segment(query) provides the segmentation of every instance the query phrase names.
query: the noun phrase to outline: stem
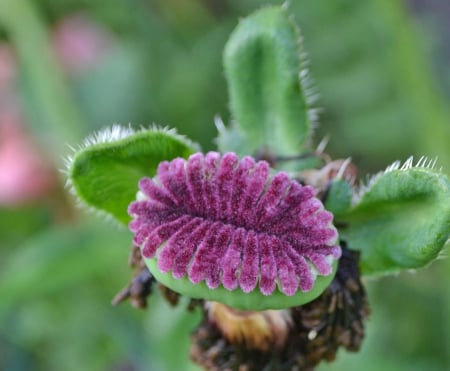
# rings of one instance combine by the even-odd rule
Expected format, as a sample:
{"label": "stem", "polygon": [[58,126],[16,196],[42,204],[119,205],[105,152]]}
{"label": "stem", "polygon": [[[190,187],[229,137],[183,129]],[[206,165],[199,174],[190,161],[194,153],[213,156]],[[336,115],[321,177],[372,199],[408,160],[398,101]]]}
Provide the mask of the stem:
{"label": "stem", "polygon": [[62,73],[51,52],[46,28],[33,4],[28,0],[0,0],[0,22],[4,27],[11,41],[15,48],[20,60],[22,72],[29,88],[32,106],[37,108],[38,119],[31,117],[36,124],[39,135],[45,134],[50,136],[52,147],[58,154],[67,151],[66,142],[77,142],[82,137],[82,121],[71,97]]}

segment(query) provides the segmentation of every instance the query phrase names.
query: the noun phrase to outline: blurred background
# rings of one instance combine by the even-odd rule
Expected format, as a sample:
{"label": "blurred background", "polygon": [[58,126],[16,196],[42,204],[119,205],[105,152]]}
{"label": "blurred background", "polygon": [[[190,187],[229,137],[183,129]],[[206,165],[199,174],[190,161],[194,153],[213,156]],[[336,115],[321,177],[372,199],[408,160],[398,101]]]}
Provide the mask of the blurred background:
{"label": "blurred background", "polygon": [[[199,319],[198,313],[185,314],[183,308],[171,309],[157,294],[152,296],[147,311],[134,310],[127,302],[115,308],[109,304],[116,292],[126,285],[133,272],[126,266],[131,238],[129,232],[79,209],[64,187],[64,157],[90,132],[115,123],[137,126],[155,123],[172,127],[200,143],[204,150],[214,149],[215,130],[213,119],[216,114],[228,122],[227,91],[222,69],[221,55],[225,42],[239,19],[266,3],[275,4],[281,1],[141,0],[0,0],[0,369],[11,371],[34,370],[149,370],[197,370],[188,360],[189,334]],[[446,0],[348,0],[318,1],[292,0],[291,9],[301,27],[309,55],[311,71],[321,95],[319,105],[323,108],[315,139],[317,144],[327,134],[330,138],[328,150],[333,157],[352,157],[364,177],[384,168],[397,159],[405,160],[409,155],[436,157],[447,174],[450,168],[450,3]],[[443,259],[414,274],[407,273],[367,283],[372,310],[362,351],[355,354],[340,352],[336,363],[320,365],[319,370],[450,370],[450,260]]]}

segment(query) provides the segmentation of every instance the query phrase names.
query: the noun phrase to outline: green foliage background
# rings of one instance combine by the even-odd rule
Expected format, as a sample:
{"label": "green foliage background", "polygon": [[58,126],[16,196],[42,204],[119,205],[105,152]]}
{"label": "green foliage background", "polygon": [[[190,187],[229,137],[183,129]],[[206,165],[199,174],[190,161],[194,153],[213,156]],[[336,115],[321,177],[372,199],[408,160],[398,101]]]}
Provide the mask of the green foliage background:
{"label": "green foliage background", "polygon": [[[14,45],[20,60],[19,92],[26,108],[27,123],[40,143],[47,149],[57,168],[62,168],[62,157],[69,153],[66,144],[76,144],[95,129],[115,123],[145,125],[156,123],[178,128],[179,132],[201,143],[204,150],[214,149],[214,117],[217,113],[228,122],[227,95],[222,65],[222,49],[238,19],[265,3],[261,1],[155,0],[82,0],[0,0],[0,36]],[[110,300],[132,275],[126,264],[131,237],[129,233],[74,207],[63,195],[25,207],[0,210],[0,370],[190,370],[196,368],[188,362],[189,331],[197,325],[198,313],[186,315],[181,308],[173,310],[155,294],[147,311],[136,311],[127,304],[111,308]],[[305,45],[310,54],[311,70],[321,94],[319,105],[324,108],[316,134],[316,140],[327,134],[331,138],[328,150],[334,157],[352,156],[364,175],[382,169],[395,160],[414,155],[436,156],[447,173],[450,166],[448,93],[449,69],[438,78],[433,67],[437,62],[429,51],[435,36],[408,11],[406,4],[399,0],[343,0],[315,2],[291,0],[291,9],[303,32]],[[367,282],[372,311],[367,328],[367,338],[360,353],[354,354],[340,352],[337,363],[319,366],[324,370],[447,370],[450,366],[450,287],[450,261],[442,259],[423,271]],[[103,64],[75,77],[65,76],[49,51],[49,34],[61,18],[79,11],[102,25],[113,35],[114,44]]]}

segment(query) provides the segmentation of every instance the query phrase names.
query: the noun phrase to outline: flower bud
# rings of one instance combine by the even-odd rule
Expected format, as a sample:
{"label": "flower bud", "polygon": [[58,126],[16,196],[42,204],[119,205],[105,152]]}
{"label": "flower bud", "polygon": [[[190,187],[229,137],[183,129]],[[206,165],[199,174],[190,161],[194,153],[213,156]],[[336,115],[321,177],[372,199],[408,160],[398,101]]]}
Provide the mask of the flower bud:
{"label": "flower bud", "polygon": [[135,233],[133,243],[139,247],[149,269],[156,279],[173,290],[189,297],[222,302],[236,308],[255,310],[285,308],[306,303],[316,298],[331,283],[341,251],[337,243],[337,231],[332,222],[333,215],[324,209],[312,186],[302,186],[283,172],[271,176],[269,165],[264,161],[255,162],[250,156],[240,160],[234,153],[219,154],[214,151],[205,155],[198,153],[190,156],[188,160],[179,158],[159,164],[156,178],[144,178],[139,183],[138,200],[129,205],[129,213],[133,218],[129,228]]}

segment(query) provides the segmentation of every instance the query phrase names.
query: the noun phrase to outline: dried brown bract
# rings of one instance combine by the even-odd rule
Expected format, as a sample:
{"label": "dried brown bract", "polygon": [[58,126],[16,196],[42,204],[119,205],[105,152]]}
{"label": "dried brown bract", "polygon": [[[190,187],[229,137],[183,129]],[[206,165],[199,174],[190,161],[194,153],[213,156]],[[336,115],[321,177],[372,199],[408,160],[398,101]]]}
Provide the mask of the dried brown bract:
{"label": "dried brown bract", "polygon": [[132,246],[129,259],[129,265],[135,269],[134,275],[129,285],[123,289],[113,298],[112,303],[113,305],[117,305],[129,298],[134,308],[147,308],[147,297],[151,294],[153,285],[156,281],[144,263],[141,256],[139,248]]}

